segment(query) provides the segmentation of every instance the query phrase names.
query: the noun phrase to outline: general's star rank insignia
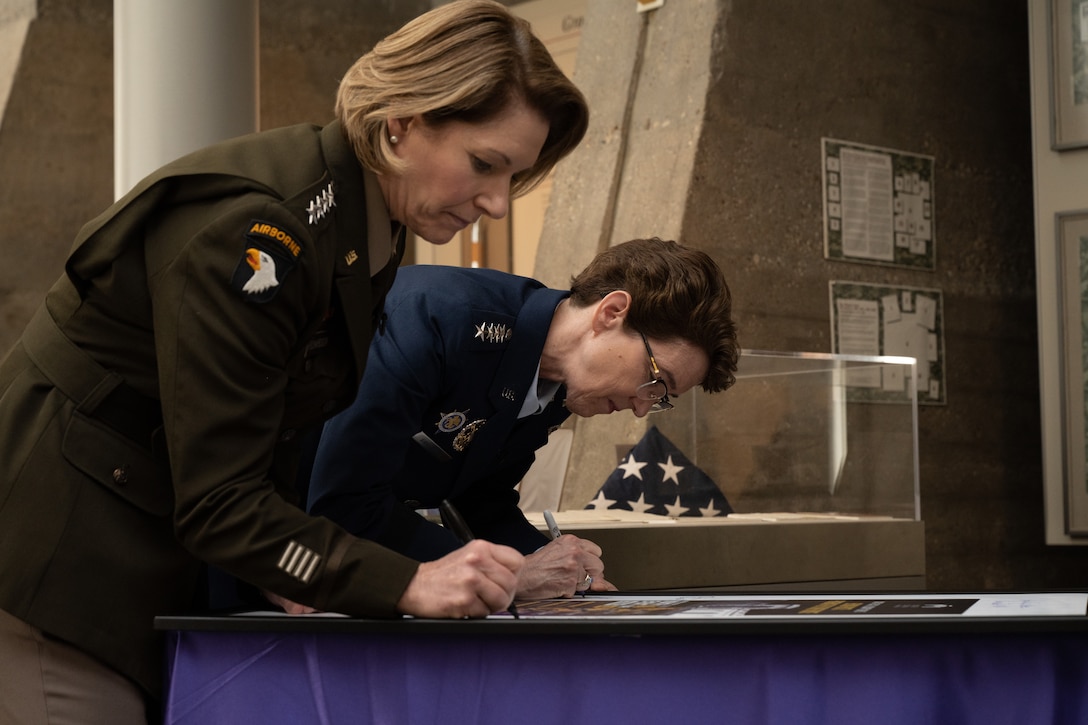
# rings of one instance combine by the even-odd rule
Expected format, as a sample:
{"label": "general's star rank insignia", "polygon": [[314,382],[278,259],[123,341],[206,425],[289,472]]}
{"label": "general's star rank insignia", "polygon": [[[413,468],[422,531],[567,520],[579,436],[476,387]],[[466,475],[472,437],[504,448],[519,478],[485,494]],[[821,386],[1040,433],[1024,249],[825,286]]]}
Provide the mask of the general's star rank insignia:
{"label": "general's star rank insignia", "polygon": [[512,330],[502,323],[489,323],[485,322],[475,326],[475,332],[474,339],[478,339],[492,343],[503,343],[509,341],[512,335]]}
{"label": "general's star rank insignia", "polygon": [[308,222],[311,226],[323,218],[335,205],[334,191],[332,182],[330,182],[327,187],[320,192],[309,204],[306,209],[308,216]]}

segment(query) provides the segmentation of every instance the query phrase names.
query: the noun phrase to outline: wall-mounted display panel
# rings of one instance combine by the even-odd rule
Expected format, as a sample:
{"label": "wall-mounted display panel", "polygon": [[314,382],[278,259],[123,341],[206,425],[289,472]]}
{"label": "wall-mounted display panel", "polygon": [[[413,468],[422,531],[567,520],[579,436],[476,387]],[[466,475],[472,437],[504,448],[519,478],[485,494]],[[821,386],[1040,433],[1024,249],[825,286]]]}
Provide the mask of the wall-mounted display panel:
{"label": "wall-mounted display panel", "polygon": [[822,140],[825,257],[834,260],[929,269],[935,269],[936,245],[934,218],[934,157],[827,138]]}
{"label": "wall-mounted display panel", "polygon": [[[943,296],[939,289],[881,285],[843,281],[830,281],[830,288],[832,352],[842,354],[902,356],[915,358],[918,363],[915,370],[919,404],[946,404],[943,327]],[[863,397],[875,402],[900,399],[905,382],[887,376],[864,378],[856,375],[851,382],[851,394],[856,399]]]}

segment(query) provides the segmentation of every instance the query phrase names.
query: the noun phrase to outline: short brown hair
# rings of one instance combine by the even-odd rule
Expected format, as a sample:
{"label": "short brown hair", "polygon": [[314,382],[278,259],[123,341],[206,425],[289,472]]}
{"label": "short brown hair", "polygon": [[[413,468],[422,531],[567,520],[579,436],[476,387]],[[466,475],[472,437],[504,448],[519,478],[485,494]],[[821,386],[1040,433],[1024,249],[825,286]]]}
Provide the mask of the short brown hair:
{"label": "short brown hair", "polygon": [[390,146],[386,131],[387,118],[421,115],[427,123],[437,125],[454,120],[472,123],[485,122],[502,112],[514,100],[521,99],[549,123],[549,133],[535,165],[512,179],[511,194],[519,197],[539,183],[557,163],[580,143],[588,125],[588,107],[582,94],[561,71],[541,41],[532,34],[529,24],[493,0],[458,0],[422,14],[376,44],[374,48],[357,60],[341,81],[335,110],[361,163],[377,173],[396,172],[401,166]]}
{"label": "short brown hair", "polygon": [[712,258],[705,252],[654,237],[649,239],[636,239],[612,247],[596,256],[585,269],[571,280],[571,300],[578,307],[594,304],[610,292],[623,289],[631,295],[631,307],[626,318],[626,325],[647,336],[666,341],[680,339],[690,342],[706,352],[709,359],[708,373],[700,386],[707,392],[721,392],[734,384],[739,354],[735,324],[731,317],[731,294],[721,270]]}

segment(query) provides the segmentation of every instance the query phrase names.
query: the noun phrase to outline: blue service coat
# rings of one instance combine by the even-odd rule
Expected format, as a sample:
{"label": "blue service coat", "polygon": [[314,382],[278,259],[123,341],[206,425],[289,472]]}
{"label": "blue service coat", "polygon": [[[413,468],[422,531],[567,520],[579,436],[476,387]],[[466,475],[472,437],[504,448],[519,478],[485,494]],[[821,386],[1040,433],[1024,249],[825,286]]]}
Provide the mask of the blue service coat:
{"label": "blue service coat", "polygon": [[402,268],[386,300],[385,317],[371,345],[367,367],[354,404],[325,424],[312,471],[309,494],[311,512],[332,519],[356,535],[368,538],[421,561],[437,559],[461,545],[449,531],[417,514],[416,509],[437,507],[443,499],[451,499],[477,538],[512,546],[528,554],[548,541],[520,514],[516,487],[552,431],[568,416],[562,387],[541,413],[517,419],[536,373],[555,308],[570,292],[550,289],[534,280],[492,270],[420,265]]}

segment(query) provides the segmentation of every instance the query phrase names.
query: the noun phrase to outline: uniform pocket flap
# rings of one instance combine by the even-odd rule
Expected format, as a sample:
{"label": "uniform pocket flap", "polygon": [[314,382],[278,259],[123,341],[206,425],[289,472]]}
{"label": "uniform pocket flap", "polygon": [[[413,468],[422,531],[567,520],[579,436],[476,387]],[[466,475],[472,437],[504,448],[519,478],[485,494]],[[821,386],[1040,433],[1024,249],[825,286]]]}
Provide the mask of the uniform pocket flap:
{"label": "uniform pocket flap", "polygon": [[173,508],[173,493],[169,482],[156,475],[157,468],[151,453],[118,433],[78,412],[74,412],[66,430],[61,450],[68,462],[119,496],[146,512],[160,516],[169,516]]}

